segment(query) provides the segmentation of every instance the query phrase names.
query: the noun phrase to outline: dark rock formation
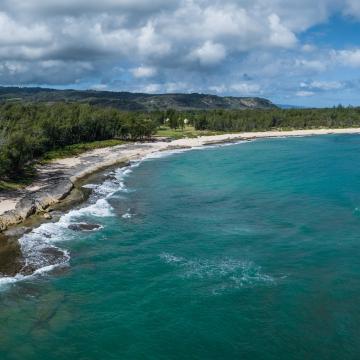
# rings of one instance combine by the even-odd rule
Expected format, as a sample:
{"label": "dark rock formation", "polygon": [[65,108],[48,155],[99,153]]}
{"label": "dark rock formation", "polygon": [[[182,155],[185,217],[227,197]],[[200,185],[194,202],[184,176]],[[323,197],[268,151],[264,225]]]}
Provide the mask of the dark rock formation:
{"label": "dark rock formation", "polygon": [[101,227],[100,225],[96,224],[79,223],[77,224],[72,224],[68,226],[69,229],[75,231],[79,232],[82,231],[92,231],[100,229]]}

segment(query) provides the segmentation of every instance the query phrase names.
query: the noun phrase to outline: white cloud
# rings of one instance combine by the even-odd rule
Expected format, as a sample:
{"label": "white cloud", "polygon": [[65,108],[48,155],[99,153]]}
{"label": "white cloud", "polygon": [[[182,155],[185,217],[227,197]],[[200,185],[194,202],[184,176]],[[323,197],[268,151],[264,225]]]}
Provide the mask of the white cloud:
{"label": "white cloud", "polygon": [[261,89],[260,85],[256,84],[240,83],[236,83],[238,84],[232,84],[229,89],[239,94],[246,95],[257,93],[259,93]]}
{"label": "white cloud", "polygon": [[307,52],[307,53],[315,51],[317,49],[315,45],[311,44],[306,44],[302,45],[301,49],[303,52]]}
{"label": "white cloud", "polygon": [[191,52],[189,59],[195,59],[199,61],[203,65],[207,66],[211,65],[215,65],[225,59],[226,55],[226,51],[225,47],[221,44],[217,44],[210,41],[206,41],[203,45]]}
{"label": "white cloud", "polygon": [[49,1],[45,0],[2,0],[1,3],[2,7],[10,12],[18,14],[32,14],[35,16],[59,16],[59,15],[63,16],[67,15],[72,16],[82,14],[109,12],[114,14],[125,12],[134,12],[147,13],[160,10],[158,9],[168,9],[178,5],[179,0],[154,0],[150,1],[146,0],[104,0],[100,1],[90,0],[53,0]]}
{"label": "white cloud", "polygon": [[297,41],[296,36],[288,29],[282,24],[281,24],[279,16],[276,14],[271,14],[268,18],[270,25],[270,31],[271,29],[270,38],[270,44],[276,46],[287,48],[287,47],[291,47],[295,45]]}
{"label": "white cloud", "polygon": [[134,39],[138,45],[138,48],[140,55],[148,56],[155,55],[156,57],[160,57],[169,54],[171,49],[171,43],[165,39],[165,38],[158,34],[152,22],[148,22],[145,26],[140,29],[140,33],[138,37]]}
{"label": "white cloud", "polygon": [[[312,26],[325,23],[334,15],[345,14],[360,19],[360,2],[356,0],[304,0],[300,1],[276,0],[105,0],[0,0],[0,83],[5,84],[85,84],[116,89],[153,92],[183,92],[196,91],[238,95],[257,94],[264,96],[295,94],[300,97],[311,97],[313,93],[328,95],[348,86],[344,74],[360,67],[360,48],[331,50],[331,44],[323,46],[316,42],[316,36],[301,36]],[[323,81],[327,78],[335,79],[331,81]]]}
{"label": "white cloud", "polygon": [[327,91],[332,90],[338,90],[343,88],[344,86],[345,85],[341,82],[337,81],[313,81],[309,84],[306,84],[302,87],[306,87],[310,89],[314,89]]}
{"label": "white cloud", "polygon": [[222,84],[220,85],[213,85],[209,86],[209,90],[212,92],[219,94],[223,94],[227,92],[228,91],[228,87],[226,85]]}
{"label": "white cloud", "polygon": [[147,78],[155,76],[157,72],[156,68],[153,67],[141,66],[140,67],[132,69],[132,73],[134,77],[139,78]]}
{"label": "white cloud", "polygon": [[35,46],[42,45],[48,45],[52,38],[50,30],[44,25],[34,24],[27,26],[18,23],[7,15],[6,13],[0,12],[0,45],[3,46],[18,46],[31,45]]}
{"label": "white cloud", "polygon": [[296,91],[296,96],[301,97],[310,97],[314,95],[315,95],[315,93],[310,91],[298,91],[297,93]]}
{"label": "white cloud", "polygon": [[355,67],[360,67],[360,49],[355,49],[351,50],[347,50],[333,51],[332,53],[332,57],[333,57],[335,61],[339,62],[341,65]]}
{"label": "white cloud", "polygon": [[295,65],[300,68],[311,71],[320,72],[325,71],[327,67],[327,63],[323,61],[319,60],[316,60],[298,59],[295,61]]}
{"label": "white cloud", "polygon": [[145,86],[138,90],[139,91],[147,93],[156,93],[160,92],[162,87],[161,84],[157,84],[153,83]]}

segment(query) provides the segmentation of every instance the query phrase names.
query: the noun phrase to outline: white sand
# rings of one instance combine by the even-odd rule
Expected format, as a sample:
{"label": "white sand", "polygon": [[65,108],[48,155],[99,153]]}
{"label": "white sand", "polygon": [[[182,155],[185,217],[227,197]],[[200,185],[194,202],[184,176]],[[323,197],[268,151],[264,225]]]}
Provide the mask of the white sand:
{"label": "white sand", "polygon": [[[132,149],[127,145],[98,149],[84,153],[79,156],[65,159],[55,160],[52,165],[59,165],[66,168],[75,168],[79,165],[89,164],[89,168],[93,168],[97,165],[105,165],[101,167],[106,167],[106,162],[111,166],[114,161],[119,162],[129,160],[136,158],[141,158],[151,153],[159,151],[163,151],[169,148],[178,147],[199,147],[213,143],[247,139],[279,137],[300,136],[335,134],[360,134],[360,128],[349,128],[347,129],[329,129],[307,130],[279,131],[237,133],[209,136],[202,136],[195,138],[187,138],[176,140],[169,142],[162,142],[148,143],[141,149]],[[102,163],[98,164],[95,157],[102,157]],[[80,175],[75,173],[74,176]]]}
{"label": "white sand", "polygon": [[253,132],[249,132],[226,134],[222,135],[208,136],[204,136],[192,139],[183,139],[177,140],[172,142],[172,145],[185,146],[202,146],[212,142],[220,142],[228,140],[231,141],[238,139],[249,139],[262,138],[279,137],[302,136],[320,135],[333,134],[360,134],[360,128],[349,128],[347,129],[330,129],[304,130],[282,131]]}
{"label": "white sand", "polygon": [[1,215],[7,211],[15,209],[16,204],[19,199],[13,198],[15,199],[7,199],[0,197],[0,215]]}
{"label": "white sand", "polygon": [[[38,167],[39,173],[42,180],[37,180],[36,184],[31,185],[24,191],[33,192],[46,186],[47,180],[52,177],[56,177],[59,172],[73,182],[78,180],[97,171],[123,162],[127,162],[131,160],[138,160],[152,153],[175,148],[180,148],[199,147],[214,143],[247,139],[278,137],[301,136],[336,134],[360,134],[360,128],[349,128],[347,129],[330,129],[308,130],[280,131],[238,133],[190,138],[176,140],[169,142],[162,142],[129,144],[95,150],[87,152],[75,157],[56,160],[47,165]],[[0,197],[0,215],[15,208],[16,203],[20,197],[16,198],[16,194],[12,194],[12,197]]]}

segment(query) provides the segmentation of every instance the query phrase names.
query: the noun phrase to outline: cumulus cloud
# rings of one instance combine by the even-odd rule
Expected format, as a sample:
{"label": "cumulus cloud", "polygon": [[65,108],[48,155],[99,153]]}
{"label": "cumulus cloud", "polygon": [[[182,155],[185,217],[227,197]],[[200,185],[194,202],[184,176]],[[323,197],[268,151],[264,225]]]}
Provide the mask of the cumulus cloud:
{"label": "cumulus cloud", "polygon": [[157,74],[155,73],[157,72],[156,68],[143,66],[140,66],[140,67],[132,69],[132,73],[135,78],[148,78],[152,77]]}
{"label": "cumulus cloud", "polygon": [[283,25],[281,24],[279,16],[275,14],[271,14],[268,19],[269,21],[271,33],[270,34],[270,45],[273,45],[281,47],[291,47],[295,45],[297,41],[296,36],[287,28]]}
{"label": "cumulus cloud", "polygon": [[171,9],[180,2],[177,0],[154,0],[150,1],[146,0],[104,0],[100,1],[94,0],[30,0],[3,0],[0,1],[1,7],[11,13],[19,15],[26,14],[31,14],[35,17],[42,16],[80,16],[84,14],[95,13],[95,14],[104,13],[118,14],[124,12],[133,12],[145,14],[159,11],[159,9]]}
{"label": "cumulus cloud", "polygon": [[344,88],[345,84],[343,82],[337,81],[313,81],[309,83],[304,82],[300,84],[301,88],[305,88],[314,90],[327,91],[334,90],[338,90]]}
{"label": "cumulus cloud", "polygon": [[334,51],[333,50],[332,55],[335,61],[339,62],[342,65],[354,67],[360,67],[360,49],[354,49],[352,50],[346,50]]}
{"label": "cumulus cloud", "polygon": [[211,65],[215,65],[225,59],[226,55],[226,51],[225,47],[221,44],[217,44],[210,41],[206,41],[203,45],[196,49],[192,52],[189,57],[190,60],[198,60],[201,64],[206,66]]}
{"label": "cumulus cloud", "polygon": [[327,62],[321,61],[322,60],[304,59],[297,59],[295,62],[295,66],[296,66],[305,70],[313,71],[317,72],[321,72],[327,69]]}
{"label": "cumulus cloud", "polygon": [[[339,66],[353,68],[360,67],[360,49],[344,49],[330,50],[302,40],[302,34],[313,26],[326,22],[336,13],[360,19],[360,6],[358,0],[303,0],[298,2],[285,0],[115,0],[0,0],[0,83],[13,85],[26,84],[91,86],[110,89],[155,92],[197,91],[239,95],[258,94],[268,96],[274,93],[289,92],[305,97],[314,92],[339,90],[336,82],[321,82],[317,77]],[[300,81],[306,82],[306,87],[298,89]]]}

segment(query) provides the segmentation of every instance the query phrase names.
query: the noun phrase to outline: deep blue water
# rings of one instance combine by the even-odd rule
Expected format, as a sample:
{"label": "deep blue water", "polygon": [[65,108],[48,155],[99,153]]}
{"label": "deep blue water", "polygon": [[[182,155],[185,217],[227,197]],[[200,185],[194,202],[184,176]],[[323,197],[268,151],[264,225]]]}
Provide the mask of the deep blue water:
{"label": "deep blue water", "polygon": [[[40,270],[36,276],[2,284],[0,295],[0,359],[68,360],[77,359],[360,359],[360,136],[344,135],[262,140],[229,146],[190,151],[145,161],[128,169],[117,170],[105,183],[94,187],[94,193],[89,203],[63,217],[59,223],[44,225],[22,239],[24,253],[31,262],[47,265],[41,254],[41,247],[54,246],[64,249],[63,266],[48,272]],[[78,233],[67,229],[68,224],[76,222],[96,223],[104,226],[101,230],[90,233]]]}

